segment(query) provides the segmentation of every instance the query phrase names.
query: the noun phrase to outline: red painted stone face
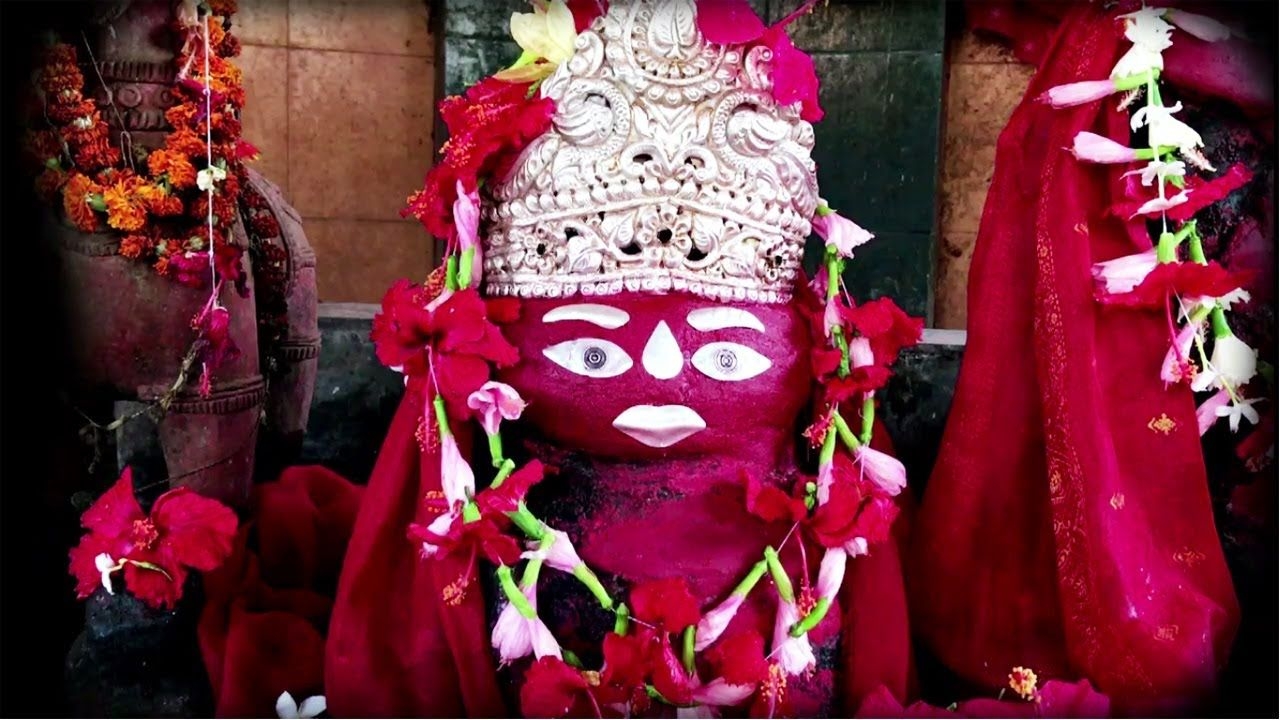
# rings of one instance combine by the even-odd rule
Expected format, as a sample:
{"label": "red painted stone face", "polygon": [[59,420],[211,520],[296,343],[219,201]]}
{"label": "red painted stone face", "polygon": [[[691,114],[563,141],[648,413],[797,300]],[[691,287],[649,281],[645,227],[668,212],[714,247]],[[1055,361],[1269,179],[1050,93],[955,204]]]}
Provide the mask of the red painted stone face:
{"label": "red painted stone face", "polygon": [[722,303],[686,295],[658,295],[627,293],[599,298],[539,299],[524,301],[519,324],[504,328],[509,339],[520,349],[522,361],[501,376],[529,402],[524,415],[552,442],[599,457],[642,460],[720,452],[749,442],[789,431],[808,394],[811,373],[808,360],[809,338],[805,322],[790,304]]}

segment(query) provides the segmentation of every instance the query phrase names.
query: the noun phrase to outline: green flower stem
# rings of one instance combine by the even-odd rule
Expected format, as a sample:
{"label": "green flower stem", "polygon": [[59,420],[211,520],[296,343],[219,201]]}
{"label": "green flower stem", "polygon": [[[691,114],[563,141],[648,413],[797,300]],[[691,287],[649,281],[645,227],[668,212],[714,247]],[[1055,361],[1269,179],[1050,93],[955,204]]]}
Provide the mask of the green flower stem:
{"label": "green flower stem", "polygon": [[139,561],[131,560],[126,558],[119,563],[118,567],[122,569],[125,563],[130,563],[141,568],[157,572],[164,576],[168,581],[172,582],[173,578],[164,568],[156,564],[144,561]]}
{"label": "green flower stem", "polygon": [[446,288],[452,290],[459,290],[458,279],[458,258],[456,254],[449,256],[446,262]]}
{"label": "green flower stem", "polygon": [[1157,259],[1160,264],[1177,262],[1177,249],[1178,245],[1175,235],[1168,232],[1163,232],[1157,244]]}
{"label": "green flower stem", "polygon": [[467,248],[462,254],[458,269],[458,275],[457,282],[459,290],[466,289],[470,282],[475,253],[474,248]]}
{"label": "green flower stem", "polygon": [[748,595],[754,587],[768,570],[768,564],[766,560],[761,560],[754,565],[752,569],[748,574],[734,589],[730,594],[735,596],[744,597]]}
{"label": "green flower stem", "polygon": [[463,507],[462,515],[464,523],[469,523],[479,521],[482,517],[477,504],[473,501],[468,501]]}
{"label": "green flower stem", "polygon": [[843,261],[834,245],[826,245],[826,260],[828,275],[827,300],[835,298],[839,291]]}
{"label": "green flower stem", "polygon": [[842,328],[837,327],[832,329],[832,337],[836,346],[841,352],[841,359],[838,371],[839,377],[848,377],[851,372],[851,363],[848,343],[844,337]]}
{"label": "green flower stem", "polygon": [[781,564],[776,550],[770,546],[765,549],[764,556],[780,596],[787,602],[794,602],[794,590],[790,580]]}
{"label": "green flower stem", "polygon": [[433,406],[436,418],[439,434],[442,440],[450,436],[451,434],[444,402],[443,397],[438,394],[433,399]]}
{"label": "green flower stem", "polygon": [[855,452],[862,443],[853,433],[841,415],[838,412],[833,415],[833,421],[836,430],[840,438],[845,444],[851,452]]}
{"label": "green flower stem", "polygon": [[540,542],[545,538],[546,534],[545,527],[542,522],[530,513],[522,501],[518,506],[516,511],[508,514],[508,516],[522,531],[532,539]]}
{"label": "green flower stem", "polygon": [[818,217],[824,217],[833,213],[834,211],[829,205],[824,202],[820,202],[816,208],[815,213]]}
{"label": "green flower stem", "polygon": [[1159,74],[1159,70],[1154,70],[1147,72],[1139,73],[1114,80],[1114,85],[1117,91],[1122,92],[1127,92],[1140,87],[1148,82],[1148,79]]}
{"label": "green flower stem", "polygon": [[806,633],[811,631],[826,615],[830,607],[831,603],[830,599],[823,597],[818,600],[813,610],[801,620],[792,627],[789,633],[791,637],[800,637]]}
{"label": "green flower stem", "polygon": [[1159,89],[1156,81],[1159,75],[1159,71],[1153,68],[1147,71],[1147,84],[1149,96],[1148,101],[1148,106],[1157,106],[1162,105]]}
{"label": "green flower stem", "polygon": [[584,669],[584,666],[581,660],[577,655],[567,648],[561,647],[562,658],[565,663],[570,666],[580,670]]}
{"label": "green flower stem", "polygon": [[[834,426],[829,426],[823,440],[819,458],[819,464],[825,464],[832,462],[835,451],[838,432]],[[838,416],[838,410],[832,410],[833,417]]]}
{"label": "green flower stem", "polygon": [[521,587],[525,588],[533,586],[537,583],[544,560],[537,558],[528,560],[520,582]]}
{"label": "green flower stem", "polygon": [[602,607],[607,610],[613,609],[614,602],[593,571],[584,563],[574,568],[573,574],[592,594],[600,602]]}
{"label": "green flower stem", "polygon": [[625,603],[621,603],[615,609],[615,616],[614,633],[624,637],[628,631],[630,617],[629,610]]}
{"label": "green flower stem", "polygon": [[522,616],[528,619],[536,618],[536,612],[530,604],[528,600],[516,585],[509,566],[503,565],[497,568],[497,575],[501,589],[508,600]]}
{"label": "green flower stem", "polygon": [[863,402],[862,413],[862,426],[860,438],[861,442],[865,445],[870,444],[874,428],[875,412],[875,403],[872,395],[868,393]]}
{"label": "green flower stem", "polygon": [[490,486],[493,488],[497,488],[511,475],[515,468],[514,460],[509,459],[503,460]]}
{"label": "green flower stem", "polygon": [[1224,311],[1221,306],[1215,306],[1210,313],[1210,318],[1215,338],[1222,339],[1234,334],[1227,322]]}
{"label": "green flower stem", "polygon": [[1203,247],[1201,239],[1192,221],[1187,224],[1190,228],[1188,235],[1188,254],[1191,260],[1200,264],[1207,264],[1208,262]]}
{"label": "green flower stem", "polygon": [[682,637],[682,662],[687,673],[694,674],[695,646],[696,626],[690,625],[684,629]]}
{"label": "green flower stem", "polygon": [[494,468],[502,466],[504,457],[503,452],[502,439],[499,433],[488,434],[488,444]]}

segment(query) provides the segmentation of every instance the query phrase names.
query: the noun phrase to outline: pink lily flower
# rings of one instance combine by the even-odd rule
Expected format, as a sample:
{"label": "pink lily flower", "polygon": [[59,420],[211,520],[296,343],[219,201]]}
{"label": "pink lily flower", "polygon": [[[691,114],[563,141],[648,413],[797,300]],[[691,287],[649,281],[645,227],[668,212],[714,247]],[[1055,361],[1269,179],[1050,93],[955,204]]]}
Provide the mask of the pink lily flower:
{"label": "pink lily flower", "polygon": [[865,537],[856,537],[842,545],[843,550],[849,557],[854,558],[869,554],[869,544]]}
{"label": "pink lily flower", "polygon": [[772,642],[772,655],[778,664],[787,675],[795,675],[803,673],[816,664],[816,659],[807,633],[795,638],[790,635],[790,628],[800,620],[799,612],[795,602],[786,600],[779,596]]}
{"label": "pink lily flower", "polygon": [[839,296],[837,295],[826,298],[823,319],[825,335],[830,338],[835,328],[840,327],[841,323],[841,318]]}
{"label": "pink lily flower", "polygon": [[815,217],[811,222],[814,231],[829,245],[834,245],[840,257],[853,258],[853,249],[873,239],[874,235],[846,218],[833,211],[825,215]]}
{"label": "pink lily flower", "polygon": [[500,664],[505,665],[531,654],[538,658],[550,656],[560,659],[562,655],[559,645],[544,623],[536,615],[536,586],[530,585],[520,589],[535,612],[533,617],[525,617],[513,603],[507,603],[500,613],[492,631],[491,640],[492,647],[499,652]]}
{"label": "pink lily flower", "polygon": [[523,553],[521,557],[527,559],[541,559],[549,566],[561,572],[572,574],[576,569],[584,564],[566,533],[560,530],[550,529],[548,538],[542,540],[538,549]]}
{"label": "pink lily flower", "polygon": [[711,645],[723,634],[743,603],[746,596],[737,593],[731,595],[714,608],[706,613],[699,621],[695,630],[695,651],[702,651]]}
{"label": "pink lily flower", "polygon": [[1226,389],[1222,389],[1200,404],[1196,412],[1199,433],[1202,437],[1219,417],[1218,410],[1227,408],[1231,403],[1230,395]]}
{"label": "pink lily flower", "polygon": [[1172,208],[1187,202],[1189,198],[1188,192],[1184,190],[1176,195],[1162,198],[1160,197],[1154,198],[1141,205],[1131,218],[1141,215],[1146,215],[1158,213],[1162,213]]}
{"label": "pink lily flower", "polygon": [[[827,460],[829,461],[820,462],[817,473],[816,485],[817,487],[815,495],[818,505],[824,505],[828,502],[830,495],[830,489],[834,482],[834,460]],[[834,427],[828,432],[835,432]]]}
{"label": "pink lily flower", "polygon": [[1136,150],[1097,134],[1081,131],[1075,136],[1071,151],[1076,158],[1082,161],[1097,163],[1110,164],[1134,162],[1139,159]]}
{"label": "pink lily flower", "polygon": [[827,290],[827,286],[828,280],[826,266],[824,264],[819,266],[812,279],[809,283],[809,287],[818,297],[825,297]]}
{"label": "pink lily flower", "polygon": [[677,716],[688,718],[712,718],[717,716],[712,707],[729,707],[741,704],[753,695],[758,688],[754,685],[737,685],[728,683],[724,678],[717,678],[705,684],[697,687],[692,691],[692,700],[700,707],[688,708],[686,713]]}
{"label": "pink lily flower", "polygon": [[475,493],[475,476],[473,470],[463,457],[452,433],[444,432],[441,441],[441,480],[443,492],[448,503],[451,508],[460,503],[467,503]]}
{"label": "pink lily flower", "polygon": [[821,562],[816,588],[819,597],[829,600],[833,600],[841,587],[846,572],[847,562],[849,556],[843,548],[828,548],[825,553]]}
{"label": "pink lily flower", "polygon": [[1131,291],[1140,284],[1158,265],[1157,249],[1153,248],[1144,252],[1120,257],[1112,260],[1094,264],[1091,270],[1094,280],[1104,285],[1107,294],[1123,294]]}
{"label": "pink lily flower", "polygon": [[1180,330],[1167,352],[1162,366],[1161,377],[1167,385],[1190,379],[1194,374],[1194,370],[1190,362],[1190,354],[1194,341],[1203,329],[1203,323],[1190,323]]}
{"label": "pink lily flower", "polygon": [[1225,40],[1233,34],[1229,27],[1213,19],[1206,16],[1177,9],[1172,9],[1165,13],[1165,18],[1178,28],[1206,42],[1216,42]]}
{"label": "pink lily flower", "polygon": [[891,496],[897,495],[906,485],[906,471],[902,463],[894,457],[865,445],[860,445],[854,453],[854,460],[859,466],[863,474],[885,493]]}
{"label": "pink lily flower", "polygon": [[456,237],[460,251],[465,253],[469,250],[473,252],[468,287],[478,287],[482,277],[482,248],[478,236],[480,213],[478,190],[466,191],[460,179],[456,184],[457,198],[452,205]]}
{"label": "pink lily flower", "polygon": [[857,337],[849,341],[849,348],[850,364],[852,368],[871,366],[875,364],[875,358],[868,339],[864,337]]}
{"label": "pink lily flower", "polygon": [[1037,101],[1050,104],[1055,108],[1067,108],[1098,100],[1109,96],[1117,92],[1116,83],[1112,80],[1098,80],[1071,83],[1052,87],[1037,97]]}
{"label": "pink lily flower", "polygon": [[467,398],[468,407],[477,413],[485,433],[491,436],[498,434],[501,420],[517,420],[527,405],[511,385],[489,380]]}

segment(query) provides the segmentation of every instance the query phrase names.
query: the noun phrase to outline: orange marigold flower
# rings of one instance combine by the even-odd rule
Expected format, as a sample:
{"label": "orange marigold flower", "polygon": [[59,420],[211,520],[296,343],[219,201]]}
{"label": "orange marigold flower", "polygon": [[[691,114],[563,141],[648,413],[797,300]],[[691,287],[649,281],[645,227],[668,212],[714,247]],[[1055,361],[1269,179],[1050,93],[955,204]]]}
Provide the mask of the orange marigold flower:
{"label": "orange marigold flower", "polygon": [[170,260],[168,255],[160,255],[152,266],[158,274],[162,276],[168,275],[169,269],[169,264]]}
{"label": "orange marigold flower", "polygon": [[166,194],[161,197],[153,201],[150,207],[150,213],[158,217],[168,217],[181,215],[185,208],[181,198],[170,194]]}
{"label": "orange marigold flower", "polygon": [[120,159],[120,151],[118,147],[112,144],[104,132],[103,135],[81,145],[75,150],[74,157],[76,165],[82,169],[90,171],[115,165]]}
{"label": "orange marigold flower", "polygon": [[186,155],[162,148],[152,152],[148,159],[148,166],[152,176],[158,178],[162,175],[166,177],[169,184],[178,190],[195,186],[197,174],[195,168]]}
{"label": "orange marigold flower", "polygon": [[185,102],[174,105],[165,112],[165,118],[170,124],[176,128],[189,128],[195,121],[198,109],[194,103],[189,102]]}
{"label": "orange marigold flower", "polygon": [[74,172],[63,187],[63,208],[69,220],[79,229],[86,232],[92,232],[99,229],[99,220],[94,210],[90,205],[91,197],[102,192],[102,187],[80,172]]}
{"label": "orange marigold flower", "polygon": [[1019,666],[1013,668],[1009,676],[1009,687],[1021,697],[1025,700],[1031,700],[1036,696],[1038,679],[1035,673],[1029,668]]}
{"label": "orange marigold flower", "polygon": [[208,23],[209,43],[209,47],[217,48],[224,41],[226,34],[226,30],[223,23],[223,19],[218,17],[212,17]]}
{"label": "orange marigold flower", "polygon": [[131,234],[122,238],[119,249],[119,254],[127,258],[134,259],[142,258],[150,253],[154,247],[154,243],[150,237],[143,235]]}
{"label": "orange marigold flower", "polygon": [[109,225],[115,229],[130,232],[140,230],[146,223],[146,203],[145,192],[139,192],[145,183],[135,176],[119,180],[103,191],[103,199],[107,207]]}
{"label": "orange marigold flower", "polygon": [[180,127],[166,138],[165,145],[166,149],[178,154],[188,157],[205,157],[205,147],[204,140],[189,127]]}
{"label": "orange marigold flower", "polygon": [[82,88],[84,84],[84,77],[73,61],[70,63],[61,63],[47,66],[40,76],[40,87],[47,93],[55,97],[64,90]]}
{"label": "orange marigold flower", "polygon": [[234,15],[237,11],[237,0],[208,0],[207,4],[210,10],[213,15],[224,16]]}

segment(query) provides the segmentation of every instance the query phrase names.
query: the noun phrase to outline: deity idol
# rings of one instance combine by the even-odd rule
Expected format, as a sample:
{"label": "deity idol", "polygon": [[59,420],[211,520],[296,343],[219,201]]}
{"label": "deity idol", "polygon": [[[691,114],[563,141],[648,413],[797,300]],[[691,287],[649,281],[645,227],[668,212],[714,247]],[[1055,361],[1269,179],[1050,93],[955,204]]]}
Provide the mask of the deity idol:
{"label": "deity idol", "polygon": [[[708,716],[718,714],[841,716],[882,685],[901,698],[911,682],[906,611],[893,523],[905,474],[874,421],[874,396],[901,348],[918,340],[921,325],[884,299],[854,307],[839,280],[844,261],[870,235],[830,209],[817,193],[811,121],[819,119],[812,62],[785,37],[785,23],[767,29],[745,3],[662,0],[567,6],[558,0],[513,17],[512,32],[526,51],[519,63],[441,105],[452,138],[411,207],[435,235],[451,238],[449,262],[421,288],[403,281],[389,293],[373,330],[381,360],[405,373],[407,391],[381,452],[350,541],[328,637],[324,689],[333,714],[372,716]],[[826,259],[812,286],[802,277],[801,252],[812,231],[826,239]]]}

